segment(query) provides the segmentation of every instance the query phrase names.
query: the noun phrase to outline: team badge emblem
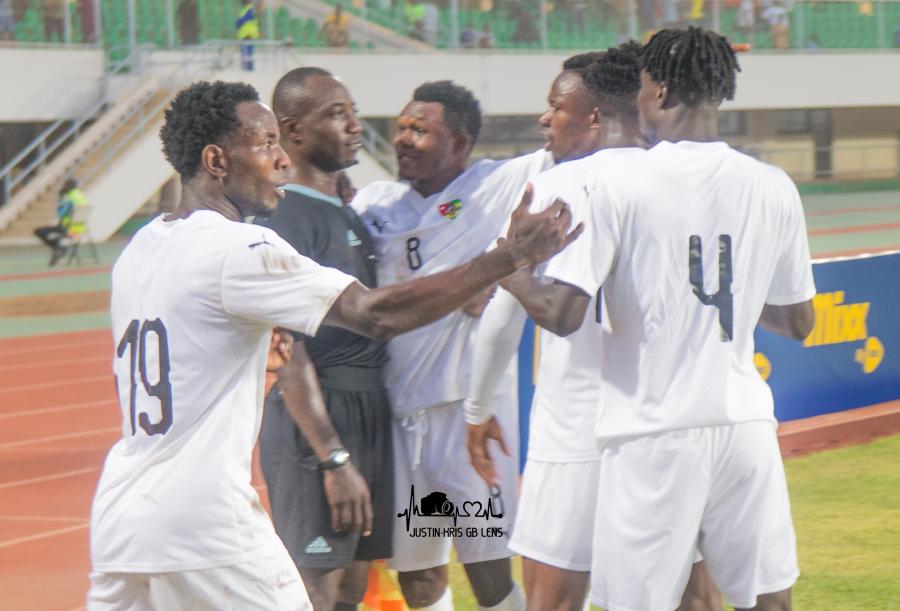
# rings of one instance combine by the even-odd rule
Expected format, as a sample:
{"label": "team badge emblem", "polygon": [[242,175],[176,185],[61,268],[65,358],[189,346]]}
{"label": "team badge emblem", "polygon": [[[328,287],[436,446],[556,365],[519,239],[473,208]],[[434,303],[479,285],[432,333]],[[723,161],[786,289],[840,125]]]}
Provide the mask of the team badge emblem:
{"label": "team badge emblem", "polygon": [[441,215],[452,220],[456,219],[462,208],[461,200],[457,199],[439,205],[438,209]]}

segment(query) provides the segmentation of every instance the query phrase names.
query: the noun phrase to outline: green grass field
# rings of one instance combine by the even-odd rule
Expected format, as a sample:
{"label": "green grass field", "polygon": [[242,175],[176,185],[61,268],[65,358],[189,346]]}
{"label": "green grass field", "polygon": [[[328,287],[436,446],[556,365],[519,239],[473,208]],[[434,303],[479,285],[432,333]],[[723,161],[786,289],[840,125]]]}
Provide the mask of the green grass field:
{"label": "green grass field", "polygon": [[[900,434],[864,445],[833,450],[787,461],[786,465],[798,542],[801,576],[794,590],[794,610],[799,611],[877,611],[900,610]],[[451,585],[457,611],[474,611],[477,607],[461,566],[454,563],[451,567]],[[520,562],[515,560],[516,578],[521,579]]]}

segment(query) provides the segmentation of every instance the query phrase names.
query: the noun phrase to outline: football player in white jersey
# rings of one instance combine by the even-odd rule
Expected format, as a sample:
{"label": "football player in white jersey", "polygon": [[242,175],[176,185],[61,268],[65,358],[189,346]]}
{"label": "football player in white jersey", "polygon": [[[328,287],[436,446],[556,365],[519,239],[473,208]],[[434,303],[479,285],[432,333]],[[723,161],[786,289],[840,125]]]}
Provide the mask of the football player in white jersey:
{"label": "football player in white jersey", "polygon": [[[596,365],[601,381],[595,432],[602,444],[591,578],[591,601],[609,610],[664,610],[677,608],[698,546],[713,579],[728,603],[740,609],[790,609],[790,589],[798,575],[795,540],[784,473],[776,435],[772,393],[753,365],[755,325],[801,340],[812,330],[814,287],[803,210],[796,187],[784,172],[731,149],[717,134],[717,110],[723,100],[733,98],[738,67],[734,52],[722,36],[698,28],[659,31],[644,48],[638,105],[643,134],[656,145],[640,157],[610,165],[598,155],[563,165],[534,181],[537,202],[563,196],[587,223],[581,247],[552,259],[545,273],[556,282],[536,288],[552,306],[533,312],[542,326],[564,336],[581,327],[590,300],[602,284],[611,330],[600,343]],[[561,179],[580,172],[582,180],[569,186]]]}
{"label": "football player in white jersey", "polygon": [[[399,582],[408,605],[413,608],[451,609],[452,601],[446,580],[451,546],[455,546],[458,559],[463,563],[480,608],[515,609],[522,605],[522,594],[512,581],[508,538],[515,512],[518,469],[516,448],[499,463],[499,486],[489,488],[469,463],[465,442],[466,431],[462,407],[471,374],[471,350],[479,319],[459,311],[447,318],[390,341],[386,380],[394,413],[395,484],[397,512],[410,517],[396,522],[392,566],[400,572]],[[385,286],[411,278],[427,277],[485,251],[494,241],[510,215],[510,204],[529,179],[553,162],[545,150],[505,161],[482,161],[465,168],[481,127],[480,106],[470,91],[446,80],[420,85],[398,118],[395,142],[400,178],[406,182],[376,182],[360,190],[351,204],[371,228],[378,257],[379,284]],[[517,438],[517,403],[511,368],[494,402],[498,418],[513,439]]]}
{"label": "football player in white jersey", "polygon": [[[564,338],[548,332],[538,333],[539,362],[530,422],[528,458],[522,480],[519,507],[510,548],[523,556],[523,571],[529,609],[581,609],[587,595],[595,505],[603,501],[595,496],[599,471],[599,448],[593,430],[599,390],[595,358],[604,330],[610,329],[597,294],[590,299],[588,319],[578,331]],[[629,42],[603,52],[586,53],[567,59],[548,96],[549,107],[540,121],[556,164],[581,158],[603,149],[610,160],[643,153],[644,140],[639,129],[636,99],[640,84],[640,44]],[[470,457],[478,472],[490,483],[496,476],[487,441],[492,438],[505,447],[504,435],[491,412],[491,401],[499,376],[516,352],[527,313],[517,300],[530,301],[530,270],[524,270],[500,283],[514,292],[500,288],[483,313],[474,354],[473,378],[465,405]],[[709,611],[721,608],[721,601],[700,562],[691,577],[682,608]],[[539,301],[529,303],[530,309],[539,309],[544,305]]]}
{"label": "football player in white jersey", "polygon": [[[87,607],[92,610],[164,608],[309,609],[309,602],[296,568],[276,534],[250,483],[250,457],[260,424],[266,360],[273,326],[278,325],[313,336],[321,324],[330,324],[383,340],[434,320],[463,305],[502,277],[551,255],[579,233],[565,234],[572,217],[563,203],[550,212],[531,215],[521,208],[512,247],[482,256],[452,271],[384,289],[368,290],[350,276],[303,258],[271,230],[238,222],[244,217],[270,213],[281,195],[289,160],[280,145],[277,121],[249,84],[200,82],[177,94],[161,131],[164,153],[182,178],[182,197],[175,213],[159,216],[137,233],[113,269],[111,312],[116,349],[114,367],[122,415],[122,438],[107,456],[94,501],[91,520],[92,575]],[[333,429],[322,425],[323,406],[318,414],[297,420],[322,462],[329,458],[336,436]],[[278,380],[290,410],[303,405],[291,376],[291,360]],[[354,516],[362,507],[346,507],[341,521],[370,528],[371,515]],[[360,476],[345,464],[337,476],[352,479]]]}

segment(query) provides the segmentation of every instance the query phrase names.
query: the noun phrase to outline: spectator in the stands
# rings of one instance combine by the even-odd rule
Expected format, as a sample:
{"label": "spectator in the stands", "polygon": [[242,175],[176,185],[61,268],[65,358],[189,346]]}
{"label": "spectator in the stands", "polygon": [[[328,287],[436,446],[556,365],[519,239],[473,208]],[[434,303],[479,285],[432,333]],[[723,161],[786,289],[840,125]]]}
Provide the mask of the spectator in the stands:
{"label": "spectator in the stands", "polygon": [[415,38],[424,39],[424,31],[425,8],[422,0],[408,0],[404,6],[403,11],[406,28],[409,35]]}
{"label": "spectator in the stands", "polygon": [[44,20],[44,27],[45,41],[50,42],[55,41],[60,42],[64,41],[64,29],[63,20],[64,0],[46,0]]}
{"label": "spectator in the stands", "polygon": [[774,49],[788,49],[790,45],[789,19],[787,7],[779,0],[773,0],[763,12],[762,17],[764,21],[768,24]]}
{"label": "spectator in the stands", "polygon": [[424,1],[424,17],[423,21],[424,41],[428,44],[433,46],[437,45],[438,39],[440,12],[438,6],[431,0]]}
{"label": "spectator in the stands", "polygon": [[579,32],[584,34],[586,30],[586,26],[585,22],[586,18],[587,0],[568,0],[567,4],[569,23],[569,33]]}
{"label": "spectator in the stands", "polygon": [[530,44],[541,41],[534,19],[522,5],[520,2],[515,2],[510,5],[510,13],[516,24],[516,28],[513,33],[511,38],[512,42],[517,43]]}
{"label": "spectator in the stands", "polygon": [[83,223],[74,223],[75,208],[87,206],[87,199],[84,193],[79,188],[76,180],[71,178],[66,180],[59,193],[60,198],[57,207],[57,224],[51,226],[39,227],[34,230],[35,235],[51,249],[52,253],[49,265],[54,266],[61,257],[66,254],[66,249],[61,242],[70,235],[85,233],[85,227]]}
{"label": "spectator in the stands", "polygon": [[900,48],[900,26],[897,26],[894,33],[894,46],[898,48]]}
{"label": "spectator in the stands", "polygon": [[349,43],[349,16],[343,12],[343,8],[341,3],[337,2],[333,10],[325,19],[323,23],[322,30],[324,36],[330,47],[346,47]]}
{"label": "spectator in the stands", "polygon": [[197,0],[181,0],[178,7],[177,14],[181,43],[185,45],[196,45],[199,41],[199,28]]}
{"label": "spectator in the stands", "polygon": [[460,34],[460,47],[464,49],[471,49],[477,47],[477,40],[478,36],[471,22],[468,22],[466,26]]}
{"label": "spectator in the stands", "polygon": [[96,42],[95,25],[94,0],[77,0],[77,5],[81,24],[82,36],[82,41],[86,43],[92,43]]}
{"label": "spectator in the stands", "polygon": [[490,22],[485,22],[479,40],[478,45],[480,48],[487,49],[493,48],[495,45],[494,37],[492,31]]}
{"label": "spectator in the stands", "polygon": [[13,8],[11,0],[0,0],[0,41],[8,41],[14,39],[15,23]]}
{"label": "spectator in the stands", "polygon": [[741,0],[736,18],[736,27],[738,31],[749,37],[755,29],[756,15],[756,10],[754,4],[754,0]]}
{"label": "spectator in the stands", "polygon": [[249,71],[254,70],[253,52],[254,48],[253,41],[259,38],[260,34],[258,21],[255,15],[254,5],[252,0],[242,0],[242,5],[238,13],[235,25],[237,32],[237,38],[242,41],[240,46],[241,50],[242,68]]}

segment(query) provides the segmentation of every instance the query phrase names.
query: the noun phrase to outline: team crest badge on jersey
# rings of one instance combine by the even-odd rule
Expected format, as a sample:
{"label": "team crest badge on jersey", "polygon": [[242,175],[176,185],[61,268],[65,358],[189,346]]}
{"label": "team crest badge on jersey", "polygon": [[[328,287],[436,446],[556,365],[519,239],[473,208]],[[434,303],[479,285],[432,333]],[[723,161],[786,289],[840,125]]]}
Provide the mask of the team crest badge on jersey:
{"label": "team crest badge on jersey", "polygon": [[462,208],[462,204],[460,199],[454,199],[454,200],[439,205],[438,209],[441,215],[453,221],[459,214]]}

